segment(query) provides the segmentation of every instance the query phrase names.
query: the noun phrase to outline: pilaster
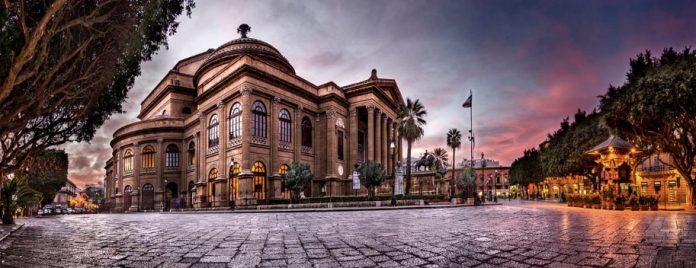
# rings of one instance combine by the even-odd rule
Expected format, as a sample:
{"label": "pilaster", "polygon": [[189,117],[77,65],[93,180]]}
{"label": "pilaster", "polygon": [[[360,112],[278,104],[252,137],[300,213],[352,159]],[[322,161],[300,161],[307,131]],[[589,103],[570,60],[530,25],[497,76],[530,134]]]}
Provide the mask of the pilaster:
{"label": "pilaster", "polygon": [[358,162],[358,120],[358,113],[357,108],[351,108],[349,112],[349,131],[348,135],[350,136],[349,143],[350,152],[349,161],[346,162],[345,169],[347,170],[351,170],[351,167]]}
{"label": "pilaster", "polygon": [[326,179],[333,179],[337,178],[336,172],[336,168],[335,164],[337,160],[337,146],[336,115],[336,111],[332,108],[326,111],[326,126],[327,144],[326,167]]}
{"label": "pilaster", "polygon": [[367,160],[370,161],[374,161],[375,159],[375,146],[374,127],[375,107],[371,105],[367,107],[368,114],[367,121],[368,128],[367,139],[367,146],[366,144],[367,152]]}

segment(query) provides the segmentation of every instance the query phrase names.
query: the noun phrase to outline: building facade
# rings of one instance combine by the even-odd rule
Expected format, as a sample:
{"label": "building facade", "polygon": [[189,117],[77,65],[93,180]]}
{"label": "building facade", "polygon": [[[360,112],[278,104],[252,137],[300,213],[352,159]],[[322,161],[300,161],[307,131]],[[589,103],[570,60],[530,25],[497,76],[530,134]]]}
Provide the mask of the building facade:
{"label": "building facade", "polygon": [[61,187],[54,197],[52,204],[52,208],[61,208],[65,209],[66,208],[71,207],[70,200],[77,197],[81,191],[72,181],[68,180],[63,187]]}
{"label": "building facade", "polygon": [[[116,130],[111,144],[113,157],[106,162],[105,195],[113,211],[157,210],[173,206],[204,208],[262,204],[272,199],[289,198],[280,180],[291,162],[301,162],[309,165],[315,177],[310,188],[305,191],[305,196],[344,195],[352,192],[349,176],[357,162],[374,161],[384,164],[390,176],[394,168],[393,154],[401,155],[401,142],[396,140],[397,108],[403,104],[403,98],[395,80],[379,78],[374,69],[367,80],[340,87],[332,82],[316,85],[295,74],[294,68],[278,50],[266,42],[246,37],[244,32],[240,38],[179,61],[141,103],[140,120]],[[392,141],[397,148],[389,150]]]}

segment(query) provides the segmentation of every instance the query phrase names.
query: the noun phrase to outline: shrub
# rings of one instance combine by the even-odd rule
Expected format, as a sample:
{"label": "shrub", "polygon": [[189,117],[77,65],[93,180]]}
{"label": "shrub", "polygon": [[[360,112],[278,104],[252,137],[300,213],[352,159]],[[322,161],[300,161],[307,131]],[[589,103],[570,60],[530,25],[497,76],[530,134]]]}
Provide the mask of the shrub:
{"label": "shrub", "polygon": [[632,206],[640,205],[639,204],[639,198],[637,196],[633,195],[628,199],[629,204]]}
{"label": "shrub", "polygon": [[596,205],[601,204],[601,200],[602,200],[599,193],[595,193],[597,194],[592,194],[590,198],[591,198],[591,203]]}
{"label": "shrub", "polygon": [[626,197],[622,195],[617,195],[619,196],[616,196],[614,200],[614,204],[619,205],[624,205],[626,201]]}

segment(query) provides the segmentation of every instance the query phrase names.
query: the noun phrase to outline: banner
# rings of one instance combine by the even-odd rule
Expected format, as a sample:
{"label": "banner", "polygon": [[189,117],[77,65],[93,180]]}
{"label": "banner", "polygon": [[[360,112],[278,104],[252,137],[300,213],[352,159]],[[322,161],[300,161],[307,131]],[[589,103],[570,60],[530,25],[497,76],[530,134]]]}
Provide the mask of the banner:
{"label": "banner", "polygon": [[359,178],[359,172],[355,171],[354,171],[352,175],[352,189],[355,190],[360,190],[361,186]]}

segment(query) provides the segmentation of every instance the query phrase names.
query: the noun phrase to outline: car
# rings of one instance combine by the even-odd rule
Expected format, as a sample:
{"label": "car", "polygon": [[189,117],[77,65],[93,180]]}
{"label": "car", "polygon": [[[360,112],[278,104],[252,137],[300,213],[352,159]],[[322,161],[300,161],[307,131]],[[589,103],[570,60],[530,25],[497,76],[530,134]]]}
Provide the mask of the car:
{"label": "car", "polygon": [[65,213],[69,214],[73,214],[75,211],[75,210],[71,208],[67,208],[65,211]]}
{"label": "car", "polygon": [[56,208],[55,211],[56,214],[62,214],[63,212],[61,208]]}
{"label": "car", "polygon": [[44,209],[38,209],[37,214],[38,215],[40,216],[44,214]]}

